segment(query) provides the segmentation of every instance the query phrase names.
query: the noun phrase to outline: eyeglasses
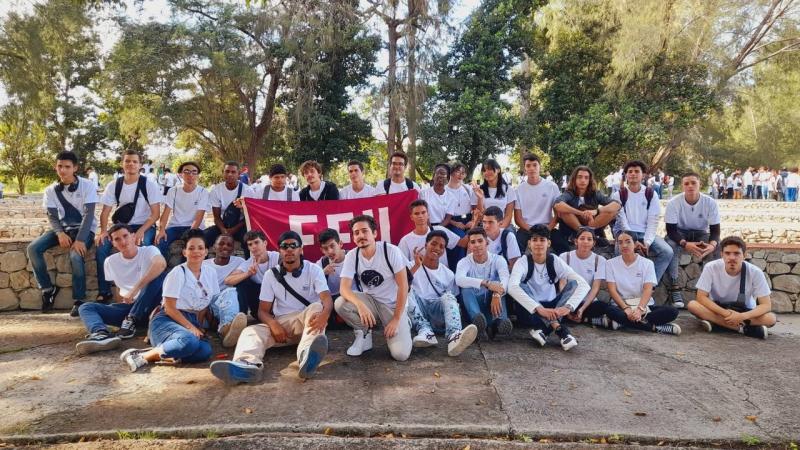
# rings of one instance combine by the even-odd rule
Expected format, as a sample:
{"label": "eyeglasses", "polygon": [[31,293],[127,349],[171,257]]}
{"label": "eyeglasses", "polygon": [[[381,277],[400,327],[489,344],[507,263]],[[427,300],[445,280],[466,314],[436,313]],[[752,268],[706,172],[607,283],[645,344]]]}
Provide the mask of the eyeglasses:
{"label": "eyeglasses", "polygon": [[195,175],[199,174],[199,171],[197,170],[183,170],[182,173],[186,175]]}
{"label": "eyeglasses", "polygon": [[197,280],[197,284],[199,288],[200,288],[203,295],[203,298],[207,298],[209,297],[208,293],[202,284],[199,280]]}
{"label": "eyeglasses", "polygon": [[280,248],[285,250],[288,249],[296,249],[300,247],[300,244],[293,242],[291,243],[281,243],[279,246]]}

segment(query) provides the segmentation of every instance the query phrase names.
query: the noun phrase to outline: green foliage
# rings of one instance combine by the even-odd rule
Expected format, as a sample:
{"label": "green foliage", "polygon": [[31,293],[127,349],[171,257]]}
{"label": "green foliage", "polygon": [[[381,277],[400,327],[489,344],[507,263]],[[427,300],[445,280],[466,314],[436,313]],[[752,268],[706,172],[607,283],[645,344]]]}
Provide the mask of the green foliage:
{"label": "green foliage", "polygon": [[760,438],[756,436],[744,433],[741,435],[741,439],[742,443],[748,446],[757,446],[761,444],[761,442]]}
{"label": "green foliage", "polygon": [[51,173],[51,165],[55,153],[48,150],[46,144],[46,129],[40,125],[38,117],[22,106],[8,105],[0,113],[0,174],[14,180],[17,184],[17,192],[25,195],[27,182],[34,176],[44,177]]}

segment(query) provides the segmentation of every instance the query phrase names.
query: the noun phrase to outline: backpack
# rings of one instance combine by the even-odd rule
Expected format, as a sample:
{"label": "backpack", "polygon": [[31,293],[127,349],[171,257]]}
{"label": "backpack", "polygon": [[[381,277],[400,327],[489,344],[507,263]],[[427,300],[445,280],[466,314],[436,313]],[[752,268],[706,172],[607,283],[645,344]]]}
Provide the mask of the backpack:
{"label": "backpack", "polygon": [[[359,257],[360,247],[356,249],[355,262],[355,272],[353,277],[353,281],[354,281],[358,290],[363,292],[360,282],[359,261]],[[393,276],[395,273],[393,267],[388,257],[388,243],[384,241],[383,244],[383,252],[386,263],[390,270]],[[407,266],[406,271],[408,279],[408,287],[410,291],[411,285],[413,278],[413,276]]]}
{"label": "backpack", "polygon": [[[599,255],[595,254],[594,265],[594,272],[596,273],[597,271],[599,259]],[[566,261],[567,265],[570,265],[571,253],[573,252],[567,252],[566,255]]]}
{"label": "backpack", "polygon": [[[388,178],[384,180],[383,185],[384,190],[386,194],[389,194],[389,192],[391,184],[391,180],[392,179]],[[405,179],[405,183],[407,190],[412,190],[413,188],[413,181],[406,177]]]}
{"label": "backpack", "polygon": [[[625,208],[628,198],[628,189],[625,187],[621,187],[619,191],[620,199],[623,209]],[[647,203],[647,210],[649,210],[654,194],[654,190],[650,187],[645,187],[645,196]]]}
{"label": "backpack", "polygon": [[[264,190],[262,196],[262,200],[267,200],[271,191],[271,186],[267,185]],[[287,201],[292,201],[293,199],[293,192],[295,191],[287,186],[285,188],[287,191]]]}
{"label": "backpack", "polygon": [[[557,275],[555,269],[555,257],[552,253],[548,253],[547,255],[545,264],[550,284],[554,284],[557,294],[560,290],[560,286],[557,279]],[[527,283],[533,275],[534,267],[534,262],[531,254],[527,253],[526,255],[528,267],[527,268],[527,272],[525,276],[522,280],[522,283]]]}
{"label": "backpack", "polygon": [[511,230],[507,228],[502,231],[500,236],[501,242],[501,255],[508,261],[507,253],[508,249],[507,242],[507,237]]}
{"label": "backpack", "polygon": [[115,198],[118,207],[112,215],[111,217],[112,223],[117,224],[121,223],[128,224],[134,217],[139,195],[141,192],[149,206],[149,201],[146,187],[147,179],[146,177],[140,175],[138,179],[133,201],[124,205],[120,206],[120,197],[124,181],[124,177],[117,178],[115,185]]}
{"label": "backpack", "polygon": [[[221,218],[224,226],[227,228],[233,227],[239,223],[241,219],[241,210],[234,205],[234,201],[232,201],[224,210]],[[238,185],[237,194],[235,198],[240,198],[242,194],[243,184],[240,182]]]}

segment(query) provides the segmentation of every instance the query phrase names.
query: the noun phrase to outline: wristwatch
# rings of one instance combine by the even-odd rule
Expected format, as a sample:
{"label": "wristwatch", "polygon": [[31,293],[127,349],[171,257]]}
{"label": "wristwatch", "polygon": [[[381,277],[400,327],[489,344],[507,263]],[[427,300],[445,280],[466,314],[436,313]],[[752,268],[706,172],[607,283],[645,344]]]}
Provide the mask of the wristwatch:
{"label": "wristwatch", "polygon": [[679,246],[682,248],[685,248],[687,241],[684,239],[683,239],[679,242]]}
{"label": "wristwatch", "polygon": [[570,313],[572,313],[576,310],[575,309],[573,305],[571,305],[568,304],[564,306],[568,309],[569,309]]}

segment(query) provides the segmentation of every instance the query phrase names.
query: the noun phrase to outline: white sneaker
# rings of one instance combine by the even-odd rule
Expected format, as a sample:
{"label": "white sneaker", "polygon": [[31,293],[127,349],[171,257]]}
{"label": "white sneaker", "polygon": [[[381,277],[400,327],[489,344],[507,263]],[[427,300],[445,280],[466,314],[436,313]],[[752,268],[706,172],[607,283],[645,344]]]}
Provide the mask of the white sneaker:
{"label": "white sneaker", "polygon": [[355,338],[352,344],[346,352],[347,355],[352,356],[360,356],[363,352],[371,350],[373,346],[372,335],[371,330],[365,332],[361,330],[354,330]]}
{"label": "white sneaker", "polygon": [[713,324],[709,321],[705,320],[701,320],[699,321],[702,327],[705,331],[710,333],[713,329]]}
{"label": "white sneaker", "polygon": [[418,348],[422,348],[434,346],[438,345],[438,341],[433,332],[429,330],[421,330],[413,339],[413,347]]}
{"label": "white sneaker", "polygon": [[569,333],[566,337],[560,340],[561,345],[563,350],[567,351],[576,346],[577,346],[577,340],[570,334]]}
{"label": "white sneaker", "polygon": [[477,339],[478,329],[475,325],[471,324],[462,330],[453,334],[449,337],[448,350],[448,355],[453,357],[459,355]]}
{"label": "white sneaker", "polygon": [[542,330],[538,330],[532,329],[530,332],[530,336],[539,344],[539,346],[543,347],[546,345],[547,339],[546,341],[546,336]]}
{"label": "white sneaker", "polygon": [[222,346],[227,348],[231,347],[235,347],[242,332],[247,325],[247,316],[243,313],[240,312],[233,318],[231,322],[223,327],[222,332],[223,337],[222,342]]}

